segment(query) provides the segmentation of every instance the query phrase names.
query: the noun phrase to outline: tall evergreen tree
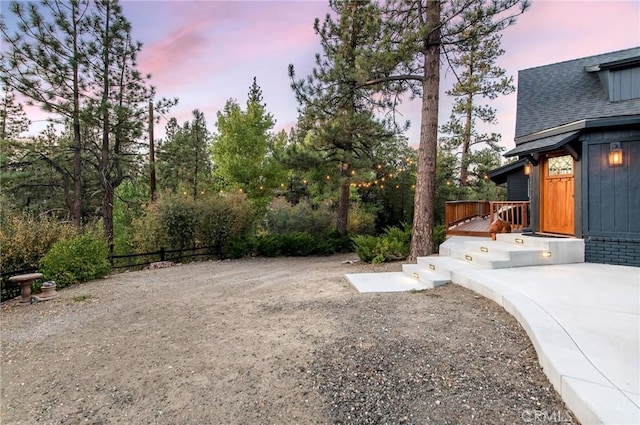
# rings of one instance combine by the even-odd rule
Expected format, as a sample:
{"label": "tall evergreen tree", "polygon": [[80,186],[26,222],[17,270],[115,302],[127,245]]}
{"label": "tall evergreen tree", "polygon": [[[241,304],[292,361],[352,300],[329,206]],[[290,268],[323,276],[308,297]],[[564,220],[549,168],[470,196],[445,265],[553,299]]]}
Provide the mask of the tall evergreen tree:
{"label": "tall evergreen tree", "polygon": [[179,189],[190,188],[190,193],[195,200],[199,193],[211,185],[212,164],[208,154],[211,138],[203,112],[194,109],[192,122],[185,122],[181,128],[173,117],[166,126],[166,136],[159,146],[158,155],[158,168],[161,187],[175,191]]}
{"label": "tall evergreen tree", "polygon": [[436,196],[436,166],[441,55],[446,52],[455,52],[457,46],[464,42],[467,35],[465,30],[482,22],[488,23],[477,35],[497,33],[515,21],[515,16],[523,12],[528,5],[527,0],[449,0],[445,2],[438,0],[390,0],[384,4],[383,33],[369,63],[369,77],[360,82],[360,86],[376,86],[384,94],[391,97],[407,91],[422,98],[421,111],[420,142],[418,149],[418,166],[414,204],[413,234],[409,258],[414,259],[421,255],[430,255],[433,251],[434,212]]}
{"label": "tall evergreen tree", "polygon": [[82,159],[81,118],[82,98],[87,88],[82,72],[87,65],[86,58],[83,53],[86,47],[83,36],[88,29],[88,11],[90,4],[88,0],[44,0],[39,8],[35,3],[24,4],[17,2],[11,3],[10,8],[18,20],[17,30],[14,34],[10,34],[5,24],[0,25],[6,49],[2,56],[1,67],[3,82],[25,96],[31,102],[40,106],[46,111],[57,113],[69,122],[73,132],[73,179],[74,185],[73,204],[71,212],[72,221],[77,226],[81,226],[82,170]]}
{"label": "tall evergreen tree", "polygon": [[21,143],[16,140],[20,134],[28,130],[30,123],[24,111],[22,104],[16,102],[16,97],[12,89],[5,85],[3,88],[3,93],[0,99],[0,186],[5,189],[9,182],[23,175],[25,173],[20,171],[22,164],[20,163],[19,154]]}
{"label": "tall evergreen tree", "polygon": [[482,145],[499,154],[503,149],[499,144],[501,136],[496,133],[485,134],[478,131],[477,123],[496,124],[496,110],[488,105],[479,103],[484,99],[494,99],[500,95],[506,95],[514,92],[513,78],[506,76],[506,70],[496,64],[496,60],[505,52],[500,46],[501,34],[487,32],[485,27],[492,22],[481,21],[465,30],[462,42],[457,46],[457,50],[450,60],[450,64],[456,69],[457,81],[447,93],[455,98],[449,122],[441,129],[447,135],[444,147],[459,154],[459,180],[462,187],[469,184],[469,169],[471,165],[477,169],[479,165],[473,158],[490,158],[485,155],[474,155],[471,149]]}
{"label": "tall evergreen tree", "polygon": [[370,55],[371,49],[379,35],[380,23],[380,12],[372,2],[359,0],[333,1],[329,4],[338,18],[327,15],[321,27],[319,19],[315,20],[314,29],[320,37],[323,55],[316,55],[316,67],[306,79],[296,80],[293,64],[288,67],[293,89],[300,104],[307,123],[311,131],[309,135],[313,140],[310,147],[320,153],[318,160],[334,164],[335,176],[340,189],[337,219],[337,231],[343,235],[347,232],[350,187],[352,177],[365,169],[372,170],[374,159],[373,152],[377,146],[392,138],[384,124],[376,120],[372,111],[381,106],[369,88],[357,86],[361,77],[361,62]]}
{"label": "tall evergreen tree", "polygon": [[[87,102],[84,115],[85,124],[100,129],[99,142],[88,146],[94,154],[96,167],[102,192],[102,206],[101,211],[105,235],[111,244],[113,237],[113,203],[114,191],[127,177],[131,177],[137,171],[140,148],[138,141],[141,137],[147,120],[147,104],[154,99],[155,89],[148,84],[150,76],[141,74],[137,69],[136,58],[142,48],[142,44],[131,40],[131,25],[124,15],[118,0],[96,0],[91,13],[86,55],[90,64],[87,68],[92,93]],[[157,102],[155,109],[164,112],[176,101],[162,98]]]}
{"label": "tall evergreen tree", "polygon": [[16,102],[16,97],[12,88],[4,84],[2,96],[0,99],[0,140],[5,140],[14,139],[29,129],[30,121],[27,117],[22,104]]}

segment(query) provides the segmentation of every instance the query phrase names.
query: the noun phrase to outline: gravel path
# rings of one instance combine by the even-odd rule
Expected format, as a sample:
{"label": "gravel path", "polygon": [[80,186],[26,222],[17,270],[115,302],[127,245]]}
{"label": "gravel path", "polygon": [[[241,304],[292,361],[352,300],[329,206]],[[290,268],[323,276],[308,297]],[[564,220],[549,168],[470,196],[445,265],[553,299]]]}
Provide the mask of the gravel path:
{"label": "gravel path", "polygon": [[359,294],[345,281],[344,273],[400,270],[400,264],[377,266],[342,263],[354,254],[320,258],[288,258],[206,262],[148,271],[126,273],[60,290],[61,298],[24,307],[13,301],[0,306],[1,331],[0,424],[10,424],[419,424],[576,423],[540,369],[534,349],[518,323],[497,305],[461,287],[450,284],[425,293]]}

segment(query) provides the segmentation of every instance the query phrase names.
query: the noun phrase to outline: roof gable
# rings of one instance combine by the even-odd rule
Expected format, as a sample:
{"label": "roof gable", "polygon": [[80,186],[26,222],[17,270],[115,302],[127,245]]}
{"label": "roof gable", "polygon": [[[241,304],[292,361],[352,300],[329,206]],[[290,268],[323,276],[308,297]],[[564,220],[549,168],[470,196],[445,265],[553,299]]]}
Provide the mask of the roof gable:
{"label": "roof gable", "polygon": [[567,61],[520,71],[518,75],[517,113],[516,124],[516,144],[519,144],[521,137],[581,120],[633,115],[640,115],[640,99],[631,99],[618,102],[611,102],[605,74],[617,65],[632,66],[640,59],[640,47]]}

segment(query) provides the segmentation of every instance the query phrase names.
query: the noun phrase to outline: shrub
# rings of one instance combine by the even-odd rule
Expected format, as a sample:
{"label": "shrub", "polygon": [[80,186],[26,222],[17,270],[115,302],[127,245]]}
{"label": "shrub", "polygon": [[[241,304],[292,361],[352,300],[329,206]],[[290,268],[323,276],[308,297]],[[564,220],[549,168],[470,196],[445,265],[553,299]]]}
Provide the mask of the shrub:
{"label": "shrub", "polygon": [[60,223],[55,218],[47,216],[36,217],[29,215],[23,215],[13,212],[5,212],[0,227],[0,266],[3,271],[18,270],[30,268],[37,268],[42,258],[57,241],[74,237],[77,233],[76,229],[68,223]]}
{"label": "shrub", "polygon": [[137,252],[141,253],[146,252],[152,252],[157,250],[161,247],[166,247],[166,237],[164,233],[164,229],[159,217],[160,215],[159,210],[160,208],[159,203],[151,203],[145,206],[144,211],[141,216],[132,220],[132,234],[130,238],[131,247]]}
{"label": "shrub", "polygon": [[263,219],[263,227],[266,232],[272,234],[285,234],[295,232],[305,232],[313,234],[323,234],[332,231],[335,227],[336,216],[328,203],[322,203],[315,208],[305,199],[294,205],[290,203],[284,198],[280,197],[273,200],[268,207]]}
{"label": "shrub", "polygon": [[355,251],[362,262],[370,263],[378,256],[379,252],[379,238],[371,235],[357,235],[352,238],[355,247]]}
{"label": "shrub", "polygon": [[433,240],[434,244],[434,250],[435,252],[439,252],[439,246],[443,243],[445,242],[446,238],[445,225],[439,225],[434,228]]}
{"label": "shrub", "polygon": [[254,255],[257,250],[257,242],[256,238],[252,237],[242,236],[237,236],[229,239],[225,245],[224,253],[227,258],[238,259],[247,256]]}
{"label": "shrub", "polygon": [[139,218],[144,212],[143,204],[147,203],[149,187],[138,182],[126,180],[115,189],[113,208],[114,254],[129,254],[132,250],[131,238],[133,233],[133,220]]}
{"label": "shrub", "polygon": [[387,261],[399,260],[406,258],[409,253],[410,247],[411,227],[405,225],[403,228],[393,227],[386,229],[383,235],[376,237],[368,235],[360,235],[353,237],[356,252],[361,260],[368,263],[381,263]]}
{"label": "shrub", "polygon": [[336,246],[344,240],[328,236],[316,236],[308,233],[300,232],[285,234],[271,234],[261,235],[254,237],[238,237],[230,239],[227,243],[225,248],[225,252],[228,258],[239,258],[250,255],[256,255],[268,257],[290,256],[330,255],[336,252]]}
{"label": "shrub", "polygon": [[41,271],[46,279],[55,281],[59,288],[76,283],[103,277],[109,274],[110,266],[108,258],[109,250],[107,242],[97,230],[80,235],[68,240],[62,240],[55,243],[51,249],[43,258],[41,262]]}
{"label": "shrub", "polygon": [[366,209],[360,203],[350,205],[348,216],[347,228],[348,234],[375,234],[375,228],[376,214],[373,212]]}
{"label": "shrub", "polygon": [[354,251],[354,244],[351,237],[348,235],[341,235],[336,231],[325,234],[323,240],[327,243],[329,251],[327,255],[338,252],[339,253],[345,253]]}
{"label": "shrub", "polygon": [[159,212],[159,218],[165,235],[168,248],[179,249],[189,248],[195,245],[196,239],[196,233],[197,215],[194,202],[189,197],[179,196],[164,197]]}
{"label": "shrub", "polygon": [[270,257],[275,257],[283,255],[282,252],[284,243],[281,235],[277,235],[264,235],[257,238],[256,251],[257,255],[261,256]]}
{"label": "shrub", "polygon": [[152,252],[157,250],[161,247],[168,249],[182,249],[194,246],[217,246],[222,247],[229,238],[248,234],[252,229],[255,221],[253,210],[245,195],[220,195],[216,194],[203,197],[195,201],[188,197],[177,195],[162,195],[156,203],[148,205],[141,217],[133,220],[133,235],[131,239],[131,244],[137,252]]}

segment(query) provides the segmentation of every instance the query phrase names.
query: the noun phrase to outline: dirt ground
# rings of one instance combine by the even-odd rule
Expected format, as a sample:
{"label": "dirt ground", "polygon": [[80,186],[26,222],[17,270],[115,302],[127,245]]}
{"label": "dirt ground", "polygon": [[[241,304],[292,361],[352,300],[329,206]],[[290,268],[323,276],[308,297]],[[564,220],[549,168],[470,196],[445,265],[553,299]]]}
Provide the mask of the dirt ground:
{"label": "dirt ground", "polygon": [[344,278],[345,273],[400,270],[400,264],[376,266],[343,263],[355,257],[353,253],[322,258],[253,259],[203,262],[162,269],[123,273],[61,290],[61,298],[24,307],[13,300],[0,306],[2,355],[0,381],[0,424],[347,424],[576,423],[543,374],[531,343],[517,322],[496,304],[454,284],[428,291],[409,293],[359,294]]}

